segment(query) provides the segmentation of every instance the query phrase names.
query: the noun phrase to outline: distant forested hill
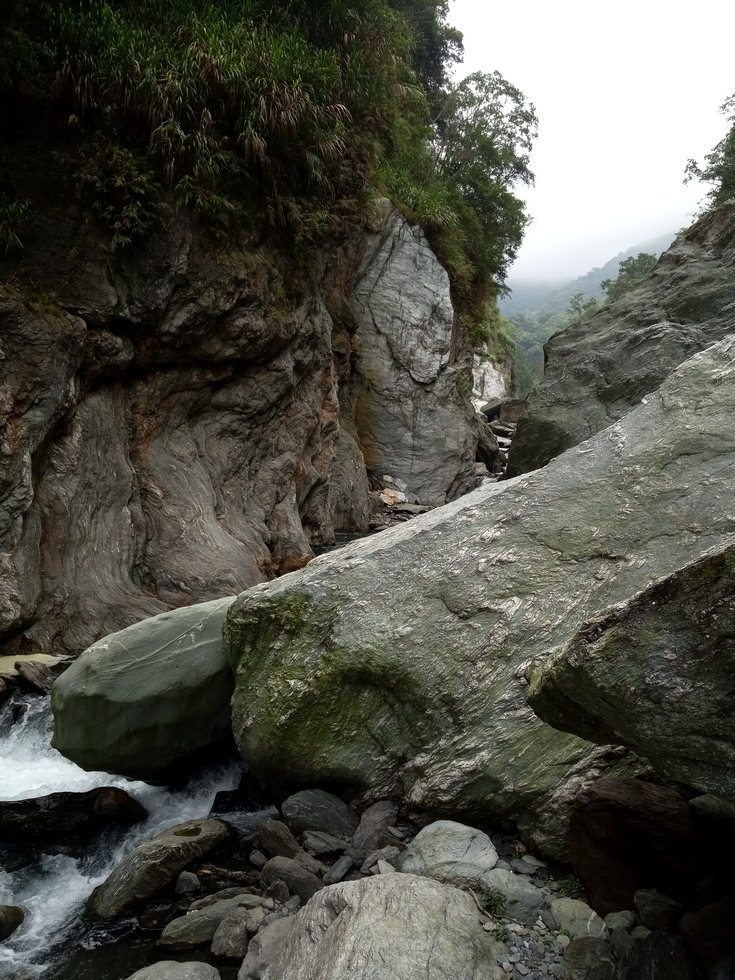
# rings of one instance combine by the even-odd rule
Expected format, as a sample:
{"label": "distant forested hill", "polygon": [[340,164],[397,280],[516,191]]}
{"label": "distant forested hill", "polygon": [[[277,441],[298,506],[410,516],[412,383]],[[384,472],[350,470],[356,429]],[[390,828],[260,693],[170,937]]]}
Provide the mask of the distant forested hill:
{"label": "distant forested hill", "polygon": [[602,281],[615,278],[618,274],[620,264],[628,258],[643,253],[659,255],[668,248],[675,238],[675,233],[670,233],[638,244],[619,254],[605,263],[602,267],[596,267],[572,281],[564,284],[509,278],[508,285],[511,290],[511,294],[499,300],[499,307],[504,316],[512,321],[517,313],[526,314],[533,313],[551,316],[566,310],[572,297],[581,291],[588,298],[602,298],[604,294],[601,285]]}
{"label": "distant forested hill", "polygon": [[524,394],[539,381],[543,370],[543,345],[549,337],[569,324],[568,309],[573,298],[581,294],[587,299],[603,299],[605,295],[602,285],[603,281],[616,279],[622,263],[640,253],[659,255],[669,247],[676,234],[671,233],[638,244],[612,258],[601,267],[596,267],[574,280],[565,284],[509,279],[511,294],[498,300],[499,309],[508,322],[518,351],[517,364],[517,386],[520,394]]}

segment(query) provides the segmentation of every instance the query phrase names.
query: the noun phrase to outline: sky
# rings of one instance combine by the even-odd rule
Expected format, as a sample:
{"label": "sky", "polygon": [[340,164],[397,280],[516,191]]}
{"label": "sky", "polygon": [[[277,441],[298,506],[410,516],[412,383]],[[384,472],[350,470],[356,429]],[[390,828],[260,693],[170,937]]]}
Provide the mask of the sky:
{"label": "sky", "polygon": [[699,183],[682,184],[688,158],[701,161],[731,126],[718,109],[735,88],[735,62],[731,56],[735,31],[735,5],[729,0],[618,0],[601,4],[598,0],[508,0],[498,4],[483,0],[450,0],[448,23],[464,32],[465,59],[457,70],[457,79],[475,71],[498,71],[536,106],[540,133],[530,160],[536,187],[518,189],[533,219],[508,279],[571,280],[640,242],[689,225],[707,189]]}

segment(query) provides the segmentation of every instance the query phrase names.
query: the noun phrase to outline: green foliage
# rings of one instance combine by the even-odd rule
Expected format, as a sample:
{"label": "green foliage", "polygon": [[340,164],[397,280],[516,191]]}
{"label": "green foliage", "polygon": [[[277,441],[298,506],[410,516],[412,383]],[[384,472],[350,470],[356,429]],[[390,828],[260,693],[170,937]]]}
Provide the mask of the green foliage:
{"label": "green foliage", "polygon": [[570,875],[560,883],[559,894],[564,897],[575,897],[582,893],[582,886],[580,881],[575,875]]}
{"label": "green foliage", "polygon": [[496,941],[508,944],[511,938],[511,933],[506,926],[499,926],[492,931],[491,934]]}
{"label": "green foliage", "polygon": [[727,133],[705,158],[704,166],[700,166],[695,160],[689,160],[686,169],[685,184],[692,179],[697,179],[712,185],[706,199],[710,207],[715,207],[735,197],[735,92],[725,100],[719,110],[727,115],[728,122],[733,124]]}
{"label": "green foliage", "polygon": [[565,313],[566,318],[569,325],[577,325],[588,319],[596,313],[602,306],[601,302],[595,298],[586,298],[582,292],[578,292],[573,296]]}
{"label": "green foliage", "polygon": [[618,276],[614,279],[607,279],[602,281],[601,285],[606,295],[606,302],[609,304],[614,302],[644,279],[657,263],[656,255],[641,252],[637,256],[628,258],[620,264]]}
{"label": "green foliage", "polygon": [[31,217],[31,205],[29,201],[19,199],[6,193],[0,193],[0,254],[6,257],[19,254],[24,247],[18,233]]}
{"label": "green foliage", "polygon": [[90,149],[88,159],[77,175],[81,185],[89,191],[93,209],[112,233],[108,248],[112,251],[131,244],[134,239],[142,237],[149,231],[156,217],[156,209],[153,197],[157,184],[145,162],[128,150],[117,146],[98,136]]}
{"label": "green foliage", "polygon": [[478,896],[479,903],[492,914],[496,916],[503,916],[507,910],[507,898],[498,891],[487,890],[489,891],[481,891]]}

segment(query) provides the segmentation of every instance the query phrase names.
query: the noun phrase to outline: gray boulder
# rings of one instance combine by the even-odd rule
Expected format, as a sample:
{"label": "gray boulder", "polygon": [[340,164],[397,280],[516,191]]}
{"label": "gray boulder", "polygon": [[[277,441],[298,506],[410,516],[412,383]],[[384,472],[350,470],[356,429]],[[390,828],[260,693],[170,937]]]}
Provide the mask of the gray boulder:
{"label": "gray boulder", "polygon": [[220,975],[218,970],[212,966],[202,962],[184,963],[173,961],[159,961],[159,962],[137,971],[126,980],[220,980]]}
{"label": "gray boulder", "polygon": [[[307,782],[343,787],[345,795],[370,801],[392,796],[440,815],[511,814],[559,857],[566,857],[563,834],[570,798],[565,788],[610,765],[609,751],[543,724],[527,703],[527,676],[534,661],[563,646],[594,616],[644,590],[651,581],[673,575],[735,533],[735,520],[726,503],[735,486],[735,450],[731,437],[735,386],[723,383],[735,366],[735,341],[728,339],[682,364],[656,393],[614,426],[534,474],[481,489],[409,523],[317,559],[301,572],[244,592],[230,607],[224,632],[237,674],[232,726],[240,751],[260,780],[280,795]],[[621,760],[616,775],[635,772],[635,761]]]}
{"label": "gray boulder", "polygon": [[[248,910],[262,907],[262,897],[249,894],[243,894],[238,896],[214,902],[201,908],[191,909],[184,915],[178,917],[167,923],[161,934],[159,942],[162,947],[169,949],[187,950],[212,942],[222,923],[237,911],[242,910],[243,917]],[[229,944],[225,942],[225,934],[220,937],[223,947],[229,948]],[[231,931],[227,929],[227,933],[232,938]],[[231,955],[224,952],[225,957]]]}
{"label": "gray boulder", "polygon": [[586,903],[580,900],[566,897],[551,900],[550,909],[559,929],[569,932],[574,938],[592,937],[597,939],[607,937],[608,929],[603,919]]}
{"label": "gray boulder", "polygon": [[252,909],[239,908],[228,913],[218,926],[212,938],[211,951],[213,956],[225,959],[243,959],[247,952],[249,941],[249,926],[252,922]]}
{"label": "gray boulder", "polygon": [[133,625],[100,640],[82,654],[54,685],[52,696],[54,719],[53,747],[84,769],[117,773],[138,778],[160,776],[198,752],[221,741],[230,731],[229,702],[234,684],[225,654],[221,635],[223,619],[233,599],[229,597],[170,611]]}
{"label": "gray boulder", "polygon": [[456,885],[477,885],[484,874],[494,868],[498,860],[498,855],[489,837],[480,831],[453,821],[437,821],[423,828],[400,856],[396,866],[398,871],[432,878]]}
{"label": "gray boulder", "polygon": [[237,976],[237,980],[261,980],[269,965],[283,948],[296,922],[296,917],[288,916],[274,921],[262,928],[250,941],[247,954],[244,959]]}
{"label": "gray boulder", "polygon": [[735,544],[727,537],[725,541],[584,623],[565,644],[552,651],[548,659],[533,670],[529,700],[539,715],[555,726],[601,743],[622,742],[650,760],[661,774],[735,802],[735,719],[730,711],[735,662],[733,598],[735,594]]}
{"label": "gray boulder", "polygon": [[103,883],[94,890],[86,907],[92,915],[105,919],[114,918],[129,912],[170,884],[189,863],[202,857],[227,839],[230,833],[228,826],[220,820],[210,818],[201,820],[192,820],[167,829],[149,841],[139,846],[127,855]]}
{"label": "gray boulder", "polygon": [[315,893],[323,887],[321,880],[303,865],[295,860],[283,857],[273,857],[264,867],[261,872],[261,879],[266,885],[270,885],[279,880],[285,883],[290,893],[298,896],[305,901],[312,897]]}
{"label": "gray boulder", "polygon": [[[428,879],[408,875],[390,874],[360,881],[335,884],[315,896],[297,916],[285,942],[262,975],[262,980],[289,980],[298,976],[300,980],[354,980],[358,977],[374,980],[465,980],[468,975],[475,980],[498,980],[505,975],[495,960],[501,948],[479,925],[477,908],[472,898],[459,890]],[[238,980],[246,980],[250,975],[241,971]]]}
{"label": "gray boulder", "polygon": [[297,832],[304,832],[309,830],[325,832],[339,838],[350,838],[359,826],[359,819],[354,811],[338,797],[317,788],[316,790],[304,790],[294,794],[284,801],[281,808],[286,823]]}
{"label": "gray boulder", "polygon": [[520,922],[534,924],[545,904],[544,893],[523,876],[514,874],[504,868],[494,868],[483,875],[477,883],[477,887],[484,897],[488,908],[496,914],[505,915]]}
{"label": "gray boulder", "polygon": [[546,344],[544,380],[529,395],[527,411],[520,421],[512,445],[507,472],[509,477],[535,469],[624,416],[659,386],[678,365],[733,330],[732,307],[735,300],[735,282],[732,275],[731,256],[735,238],[735,205],[731,202],[706,215],[679,236],[645,281],[588,321],[555,334]]}

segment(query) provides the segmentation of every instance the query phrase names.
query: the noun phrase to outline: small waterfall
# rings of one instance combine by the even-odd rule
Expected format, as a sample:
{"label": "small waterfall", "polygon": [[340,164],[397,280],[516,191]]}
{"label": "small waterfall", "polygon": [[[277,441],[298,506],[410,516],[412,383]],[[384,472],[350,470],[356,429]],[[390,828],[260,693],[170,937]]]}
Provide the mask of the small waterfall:
{"label": "small waterfall", "polygon": [[[207,815],[217,792],[236,788],[242,772],[242,764],[234,762],[213,767],[194,776],[184,788],[175,790],[98,772],[86,773],[50,747],[52,722],[48,698],[27,696],[10,701],[0,715],[0,801],[26,799],[61,791],[83,792],[100,786],[115,786],[125,790],[148,810],[149,819],[124,831],[112,830],[93,840],[82,859],[60,854],[39,854],[29,859],[21,849],[0,848],[0,904],[23,906],[28,914],[25,923],[0,946],[0,977],[43,978],[56,951],[74,935],[86,898],[132,848],[173,824]],[[20,711],[22,715],[13,723],[12,716]]]}

